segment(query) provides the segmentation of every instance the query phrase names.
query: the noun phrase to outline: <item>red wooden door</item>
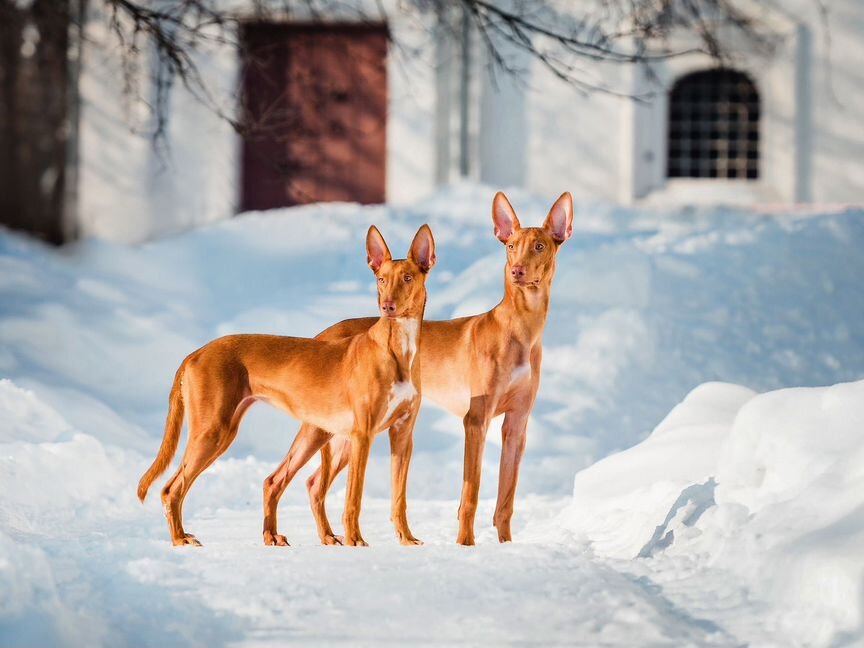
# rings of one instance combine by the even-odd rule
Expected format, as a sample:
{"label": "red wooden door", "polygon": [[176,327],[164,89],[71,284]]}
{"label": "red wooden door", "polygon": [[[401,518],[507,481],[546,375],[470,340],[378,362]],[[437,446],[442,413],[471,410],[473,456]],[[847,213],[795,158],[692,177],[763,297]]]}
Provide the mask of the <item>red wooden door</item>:
{"label": "red wooden door", "polygon": [[386,74],[387,34],[385,26],[248,24],[242,31],[246,50],[243,80],[244,114],[244,133],[242,157],[242,210],[263,209],[322,201],[354,201],[367,204],[385,202],[387,81]]}

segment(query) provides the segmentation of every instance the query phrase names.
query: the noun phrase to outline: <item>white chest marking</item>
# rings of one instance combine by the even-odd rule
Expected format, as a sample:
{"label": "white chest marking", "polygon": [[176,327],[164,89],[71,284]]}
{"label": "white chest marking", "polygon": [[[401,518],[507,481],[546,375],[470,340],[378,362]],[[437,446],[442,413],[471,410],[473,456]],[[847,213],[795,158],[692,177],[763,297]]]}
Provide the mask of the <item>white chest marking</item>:
{"label": "white chest marking", "polygon": [[419,323],[416,319],[399,318],[397,321],[399,331],[402,353],[407,357],[408,361],[409,369],[413,366],[413,361],[417,351],[417,342]]}
{"label": "white chest marking", "polygon": [[385,421],[389,420],[399,405],[414,398],[417,394],[415,386],[410,382],[396,382],[391,388],[388,404],[387,411],[384,418]]}

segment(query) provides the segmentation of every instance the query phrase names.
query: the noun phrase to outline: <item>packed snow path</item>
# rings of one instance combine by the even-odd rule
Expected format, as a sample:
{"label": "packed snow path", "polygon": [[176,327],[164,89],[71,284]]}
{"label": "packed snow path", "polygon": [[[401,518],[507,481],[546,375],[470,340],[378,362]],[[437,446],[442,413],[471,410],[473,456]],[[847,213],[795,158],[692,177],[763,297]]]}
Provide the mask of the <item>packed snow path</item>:
{"label": "packed snow path", "polygon": [[[51,532],[16,533],[12,570],[52,576],[34,585],[25,618],[8,618],[0,626],[4,645],[220,645],[341,644],[355,645],[468,643],[494,645],[522,643],[598,646],[735,646],[743,643],[706,616],[693,617],[686,593],[673,602],[649,575],[630,573],[593,558],[584,546],[529,537],[516,544],[499,546],[488,524],[479,535],[480,545],[470,549],[454,545],[455,517],[452,502],[413,502],[414,532],[424,535],[427,545],[416,549],[398,546],[388,522],[389,502],[373,499],[364,510],[364,532],[372,546],[366,549],[318,546],[309,510],[302,506],[283,507],[282,516],[294,547],[264,547],[260,539],[260,511],[223,509],[194,517],[187,524],[206,544],[201,550],[170,548],[162,520],[131,519],[76,528],[75,524],[51,525]],[[525,501],[519,527],[548,523],[550,515],[565,505],[561,500]],[[716,603],[718,609],[698,610],[703,615],[729,615],[747,601],[734,591]],[[485,502],[479,514],[491,519],[492,502]]]}

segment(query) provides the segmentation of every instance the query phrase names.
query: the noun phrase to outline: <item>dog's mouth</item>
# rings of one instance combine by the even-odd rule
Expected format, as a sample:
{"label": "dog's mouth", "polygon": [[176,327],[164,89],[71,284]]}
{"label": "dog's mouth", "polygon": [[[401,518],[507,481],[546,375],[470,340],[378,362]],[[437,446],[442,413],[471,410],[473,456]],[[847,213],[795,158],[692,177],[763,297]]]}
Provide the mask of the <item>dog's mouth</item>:
{"label": "dog's mouth", "polygon": [[512,283],[517,286],[522,287],[537,287],[541,283],[539,279],[532,280],[522,279],[512,279]]}

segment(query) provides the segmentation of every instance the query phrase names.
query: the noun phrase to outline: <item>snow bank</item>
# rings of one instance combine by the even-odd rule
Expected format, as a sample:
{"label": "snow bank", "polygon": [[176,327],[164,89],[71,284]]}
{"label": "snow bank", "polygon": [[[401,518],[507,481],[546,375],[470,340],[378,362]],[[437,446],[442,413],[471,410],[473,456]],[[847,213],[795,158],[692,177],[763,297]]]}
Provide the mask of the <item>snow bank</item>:
{"label": "snow bank", "polygon": [[652,537],[659,524],[664,529],[684,505],[694,501],[699,505],[712,498],[718,455],[729,433],[729,428],[741,406],[754,396],[754,391],[732,384],[708,383],[693,390],[657,427],[645,441],[627,450],[609,456],[576,475],[571,517],[565,525],[589,537],[597,552],[608,556],[631,558],[651,550],[651,543],[662,539]]}
{"label": "snow bank", "polygon": [[745,581],[753,594],[773,603],[778,626],[803,645],[825,645],[859,635],[862,630],[864,600],[864,410],[864,381],[821,388],[784,389],[757,395],[742,387],[709,383],[696,388],[641,444],[593,465],[575,476],[573,505],[562,515],[562,525],[587,539],[597,554],[615,558],[652,557],[662,559],[703,557],[704,563],[729,570]]}

